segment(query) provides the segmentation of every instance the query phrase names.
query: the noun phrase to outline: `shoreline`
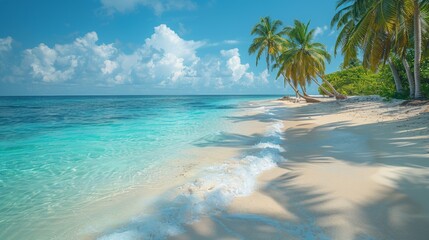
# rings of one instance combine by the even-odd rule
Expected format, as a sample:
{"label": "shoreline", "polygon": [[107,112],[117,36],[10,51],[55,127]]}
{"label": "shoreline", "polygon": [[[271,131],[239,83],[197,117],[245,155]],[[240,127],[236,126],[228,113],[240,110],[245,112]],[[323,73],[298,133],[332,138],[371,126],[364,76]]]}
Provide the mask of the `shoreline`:
{"label": "shoreline", "polygon": [[[74,239],[230,239],[422,239],[429,234],[429,204],[425,202],[429,197],[429,130],[427,126],[429,119],[429,106],[405,102],[401,100],[383,101],[380,97],[368,96],[339,101],[329,98],[319,98],[323,102],[315,104],[281,100],[255,100],[243,101],[238,108],[218,119],[225,125],[224,129],[188,143],[162,165],[163,171],[156,175],[156,179],[93,201],[81,208],[73,210],[73,215],[65,216],[54,223],[57,238]],[[33,237],[43,239],[44,231],[34,232]]]}
{"label": "shoreline", "polygon": [[[260,106],[259,101],[267,98],[255,97],[246,98],[230,98],[223,100],[213,100],[202,101],[198,98],[182,101],[177,104],[182,112],[182,123],[196,123],[187,119],[195,117],[201,124],[179,129],[179,136],[190,136],[182,138],[171,135],[172,139],[182,139],[174,147],[162,149],[164,152],[153,149],[154,153],[159,155],[159,159],[153,158],[155,164],[146,168],[151,170],[147,175],[141,174],[127,175],[130,171],[93,165],[101,176],[117,172],[118,179],[105,177],[112,180],[108,182],[95,178],[90,164],[84,165],[89,167],[88,174],[81,178],[96,181],[100,181],[91,185],[91,181],[86,181],[83,185],[100,186],[108,190],[110,184],[116,184],[124,179],[131,180],[133,184],[125,184],[123,188],[110,188],[116,190],[100,194],[81,194],[78,190],[71,204],[59,205],[62,199],[57,197],[53,204],[58,204],[57,208],[53,210],[49,208],[22,221],[13,221],[21,215],[8,219],[8,215],[2,223],[6,230],[0,234],[11,239],[18,239],[30,235],[35,239],[96,239],[132,224],[137,219],[149,218],[158,214],[156,207],[159,202],[165,203],[170,202],[179,195],[187,191],[183,187],[211,171],[213,166],[222,166],[226,161],[239,157],[242,150],[254,145],[252,135],[262,135],[268,124],[256,121],[248,122],[236,121],[243,115],[264,114],[264,108]],[[126,165],[130,168],[137,169],[145,167],[145,156],[153,157],[149,155],[133,154],[131,160],[136,160]],[[122,134],[133,129],[137,132],[142,131],[134,121],[130,121],[128,126],[123,122]],[[151,150],[142,145],[140,150],[134,153]],[[20,213],[34,214],[29,208]],[[138,138],[139,133],[124,139]],[[170,133],[175,134],[168,126],[164,126]],[[101,147],[111,146],[100,141]],[[117,116],[125,115],[129,112],[119,112]],[[75,168],[70,168],[69,174],[75,173]],[[201,131],[197,134],[193,133],[194,128]],[[251,106],[251,101],[258,101],[256,105]],[[164,119],[167,123],[175,120]],[[46,207],[52,201],[46,201]],[[122,130],[115,125],[115,130]],[[68,188],[61,188],[64,193]],[[117,137],[113,133],[109,136]],[[119,147],[118,150],[127,150]],[[144,165],[135,166],[139,163]]]}
{"label": "shoreline", "polygon": [[[266,109],[264,105],[274,105],[270,100],[253,100],[242,102],[247,106],[242,106],[226,119],[231,128],[226,132],[221,132],[215,138],[201,139],[197,142],[193,143],[194,147],[186,149],[175,157],[174,161],[167,161],[170,174],[169,181],[165,182],[159,188],[155,189],[153,201],[147,203],[144,207],[131,201],[141,202],[139,196],[143,196],[142,192],[147,192],[147,189],[135,189],[134,194],[128,193],[117,198],[115,206],[127,213],[119,218],[117,213],[100,213],[103,219],[116,218],[115,223],[109,223],[92,229],[93,233],[87,232],[81,236],[85,239],[133,239],[139,234],[147,237],[162,238],[175,232],[180,232],[181,221],[188,221],[192,218],[199,219],[199,214],[184,217],[189,219],[179,219],[177,215],[184,215],[180,213],[168,213],[177,223],[173,223],[163,215],[166,208],[182,208],[186,210],[190,206],[183,206],[183,197],[191,199],[191,204],[205,205],[207,194],[216,190],[216,182],[222,184],[219,174],[230,173],[228,168],[239,168],[241,163],[233,163],[241,161],[254,146],[261,140],[250,136],[263,136],[271,124],[257,121],[240,121],[248,116],[266,114]],[[138,233],[132,233],[136,227],[145,231]],[[207,175],[218,178],[220,179],[208,179]],[[221,199],[216,205],[223,204]],[[192,209],[188,214],[195,214]],[[212,206],[204,206],[204,208],[212,208]],[[220,206],[214,206],[214,210]]]}
{"label": "shoreline", "polygon": [[[345,101],[328,100],[318,104],[299,104],[282,101],[283,106],[273,111],[280,112],[288,110],[292,113],[284,119],[285,129],[283,135],[285,139],[282,146],[286,149],[284,156],[288,160],[258,176],[258,189],[249,196],[235,198],[225,212],[207,215],[199,221],[186,226],[185,232],[169,239],[321,239],[425,239],[429,234],[429,188],[429,129],[427,124],[429,120],[429,106],[400,106],[404,101],[396,100],[385,102],[379,97],[370,96],[352,98]],[[253,116],[260,121],[265,121],[257,116]]]}

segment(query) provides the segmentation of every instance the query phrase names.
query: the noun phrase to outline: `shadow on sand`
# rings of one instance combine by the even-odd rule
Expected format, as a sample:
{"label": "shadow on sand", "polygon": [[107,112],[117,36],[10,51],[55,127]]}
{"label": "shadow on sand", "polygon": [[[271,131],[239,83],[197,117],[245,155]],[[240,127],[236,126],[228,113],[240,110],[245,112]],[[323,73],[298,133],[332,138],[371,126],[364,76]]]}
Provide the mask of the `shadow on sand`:
{"label": "shadow on sand", "polygon": [[[295,220],[268,221],[270,216],[259,215],[252,218],[252,215],[224,213],[211,217],[209,225],[212,229],[203,233],[197,229],[190,227],[187,232],[178,239],[282,239],[287,236],[291,239],[401,239],[427,240],[429,235],[429,204],[426,198],[429,194],[429,129],[416,122],[424,118],[429,124],[429,114],[425,113],[402,120],[390,121],[360,125],[354,125],[342,121],[325,124],[315,124],[312,118],[316,116],[333,114],[343,110],[346,103],[319,103],[286,110],[282,107],[272,107],[271,112],[278,118],[290,122],[301,121],[301,125],[288,129],[284,133],[287,162],[280,164],[281,168],[291,170],[266,184],[261,191],[273,199],[280,205],[295,216]],[[298,184],[301,173],[297,167],[302,164],[327,165],[338,161],[352,169],[369,168],[392,169],[393,175],[381,175],[389,186],[379,191],[368,190],[368,198],[353,203],[353,197],[345,199],[345,205],[350,203],[353,207],[327,207],[343,202],[332,198],[332,191],[319,189],[317,184]],[[196,146],[246,147],[258,141],[259,135],[247,136],[230,135],[225,133],[217,139]],[[231,120],[239,122],[249,121],[274,122],[272,115],[261,114],[232,117]],[[339,218],[350,222],[343,224],[335,219]],[[252,229],[252,236],[246,236],[246,230]],[[336,173],[335,165],[332,165],[333,174],[341,174],[341,172]],[[351,229],[341,229],[348,225]],[[325,230],[330,236],[322,234]],[[349,106],[348,111],[354,111]],[[235,220],[235,224],[228,223]]]}
{"label": "shadow on sand", "polygon": [[[187,225],[185,233],[172,237],[172,239],[289,239],[322,240],[333,239],[356,240],[381,239],[404,240],[427,240],[429,235],[429,191],[429,129],[416,123],[419,117],[429,121],[429,114],[427,113],[401,120],[360,125],[354,125],[344,121],[322,124],[314,122],[313,117],[332,114],[344,110],[345,103],[320,103],[285,110],[284,106],[270,106],[270,112],[228,118],[235,122],[257,121],[267,123],[275,122],[279,119],[286,120],[286,124],[300,122],[296,127],[286,129],[283,133],[286,162],[279,164],[280,168],[287,170],[267,183],[260,191],[274,201],[283,209],[293,215],[292,219],[278,218],[268,214],[238,213],[214,210],[212,214],[205,215],[198,223]],[[260,141],[263,135],[255,134],[250,136],[223,132],[217,136],[200,140],[193,144],[198,147],[222,147],[239,148],[250,151],[251,147]],[[341,176],[342,184],[346,187],[344,197],[340,197],[328,188],[321,189],[318,184],[318,179],[311,179],[303,184],[304,172],[300,170],[303,165],[323,168],[334,176]],[[161,202],[154,206],[155,212],[164,211],[166,205],[173,214],[166,214],[162,226],[154,226],[150,229],[163,229],[166,234],[170,231],[174,231],[183,216],[174,212],[192,203],[185,198],[183,202],[177,202],[178,206],[171,206],[171,202]],[[350,176],[356,183],[348,185],[348,176],[343,174],[337,164],[358,172],[362,169],[374,169],[374,176],[379,175],[388,187],[377,188],[380,182],[367,186],[368,182],[374,182],[371,175],[361,180],[355,176]],[[141,232],[150,239],[152,234],[141,227],[153,224],[152,219],[145,218],[126,227]],[[383,169],[392,174],[380,174],[377,169]],[[218,193],[208,193],[208,199]]]}

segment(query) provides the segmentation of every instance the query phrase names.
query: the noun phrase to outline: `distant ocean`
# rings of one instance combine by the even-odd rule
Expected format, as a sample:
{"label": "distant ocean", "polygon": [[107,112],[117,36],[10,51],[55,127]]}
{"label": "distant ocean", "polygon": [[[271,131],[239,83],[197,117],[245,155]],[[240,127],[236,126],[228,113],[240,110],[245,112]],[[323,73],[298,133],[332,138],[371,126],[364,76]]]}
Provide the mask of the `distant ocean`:
{"label": "distant ocean", "polygon": [[75,231],[74,226],[64,226],[77,214],[79,209],[84,209],[94,202],[111,197],[134,188],[154,187],[163,177],[163,167],[181,151],[195,147],[193,143],[199,139],[215,136],[221,132],[226,132],[232,128],[225,120],[232,112],[239,111],[248,101],[271,99],[275,96],[81,96],[77,97],[0,97],[0,239],[35,239],[68,239],[68,230]]}

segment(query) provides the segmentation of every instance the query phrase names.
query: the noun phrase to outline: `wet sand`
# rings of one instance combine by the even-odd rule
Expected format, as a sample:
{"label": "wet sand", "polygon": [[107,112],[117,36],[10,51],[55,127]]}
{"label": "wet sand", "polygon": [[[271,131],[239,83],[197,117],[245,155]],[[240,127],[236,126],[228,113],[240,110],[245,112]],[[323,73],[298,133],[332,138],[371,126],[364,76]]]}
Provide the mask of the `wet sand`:
{"label": "wet sand", "polygon": [[[64,237],[77,235],[77,239],[99,239],[117,232],[121,232],[133,227],[135,219],[143,219],[141,224],[137,228],[144,228],[148,225],[146,219],[156,218],[159,214],[172,206],[176,207],[174,202],[183,194],[188,194],[188,185],[203,177],[209,168],[218,166],[240,155],[248,149],[258,143],[261,137],[271,123],[258,121],[237,122],[236,119],[249,115],[263,115],[266,109],[260,106],[276,105],[280,107],[281,103],[273,103],[269,100],[242,107],[235,113],[223,121],[231,127],[227,132],[222,132],[217,136],[213,138],[202,139],[192,143],[192,147],[176,153],[175,158],[168,162],[168,166],[164,166],[162,175],[158,174],[158,179],[154,179],[152,184],[147,183],[134,189],[129,189],[110,198],[95,202],[77,214],[81,217],[75,223],[81,231],[77,233],[64,232]],[[155,239],[165,234],[162,226],[153,228]]]}
{"label": "wet sand", "polygon": [[[342,101],[333,101],[326,98],[323,103],[313,104],[274,101],[270,111],[278,118],[282,119],[285,127],[283,135],[286,161],[260,175],[258,181],[258,189],[249,196],[236,198],[225,211],[205,215],[198,221],[185,226],[185,231],[171,239],[317,239],[406,239],[421,240],[428,239],[429,233],[429,106],[402,106],[402,101],[386,102],[377,97],[360,97]],[[269,123],[274,120],[262,114],[255,113],[236,117],[234,121]],[[259,137],[256,133],[245,138],[249,142]],[[234,146],[240,145],[239,139]]]}

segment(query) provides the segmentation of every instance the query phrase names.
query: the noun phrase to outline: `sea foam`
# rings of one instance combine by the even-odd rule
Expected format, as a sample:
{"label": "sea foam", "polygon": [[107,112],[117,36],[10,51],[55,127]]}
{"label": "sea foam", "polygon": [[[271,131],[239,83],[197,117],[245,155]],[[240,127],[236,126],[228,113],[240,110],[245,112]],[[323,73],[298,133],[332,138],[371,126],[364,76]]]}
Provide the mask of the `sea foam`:
{"label": "sea foam", "polygon": [[245,196],[250,194],[255,190],[257,176],[268,169],[273,168],[276,164],[286,160],[282,157],[281,153],[285,151],[280,145],[283,139],[282,134],[284,127],[282,121],[274,121],[261,141],[253,147],[252,154],[246,155],[240,158],[232,159],[219,166],[207,169],[207,173],[202,177],[181,187],[182,193],[177,196],[173,201],[159,203],[155,206],[157,214],[150,216],[137,217],[125,226],[112,232],[106,234],[98,239],[103,240],[115,240],[119,239],[123,240],[146,239],[164,239],[170,236],[183,232],[183,226],[199,220],[203,215],[214,214],[225,209],[235,197]]}

